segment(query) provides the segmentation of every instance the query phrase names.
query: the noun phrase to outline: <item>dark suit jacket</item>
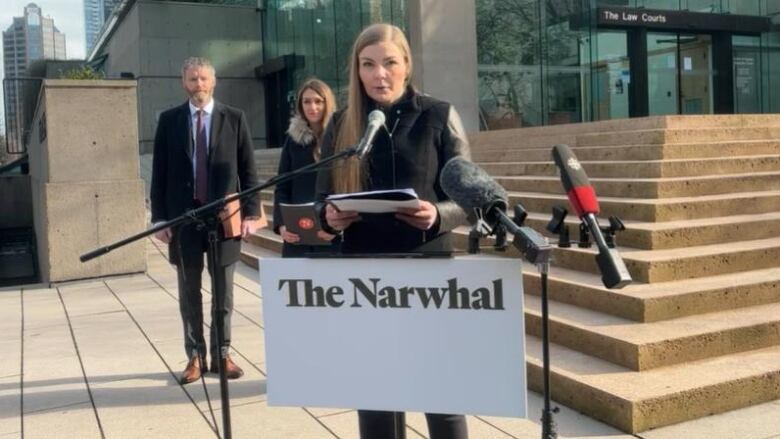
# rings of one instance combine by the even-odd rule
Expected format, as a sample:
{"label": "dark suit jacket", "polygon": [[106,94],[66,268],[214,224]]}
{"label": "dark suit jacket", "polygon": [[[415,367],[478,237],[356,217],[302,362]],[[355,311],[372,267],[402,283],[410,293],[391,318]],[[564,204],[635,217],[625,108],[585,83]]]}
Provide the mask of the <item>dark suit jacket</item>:
{"label": "dark suit jacket", "polygon": [[[155,136],[152,179],[150,193],[153,223],[174,219],[195,206],[193,198],[194,182],[192,159],[194,149],[192,136],[189,104],[185,103],[164,112],[160,116]],[[208,201],[213,201],[228,194],[249,188],[257,184],[251,135],[245,115],[240,110],[215,102],[211,120],[208,174]],[[205,246],[203,236],[186,226],[182,232],[174,231],[174,238],[169,246],[169,258],[172,264],[180,264],[178,249],[181,241],[182,258],[185,264],[202,257]],[[240,251],[240,239],[223,240],[220,246],[220,255],[223,266],[237,261]],[[242,216],[259,216],[259,205],[257,196],[242,202]]]}

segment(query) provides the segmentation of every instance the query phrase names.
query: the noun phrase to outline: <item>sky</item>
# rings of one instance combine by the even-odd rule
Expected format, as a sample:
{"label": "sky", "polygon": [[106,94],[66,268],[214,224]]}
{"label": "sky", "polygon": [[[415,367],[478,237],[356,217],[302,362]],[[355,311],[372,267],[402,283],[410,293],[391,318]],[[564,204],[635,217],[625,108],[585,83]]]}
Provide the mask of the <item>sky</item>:
{"label": "sky", "polygon": [[[0,0],[0,30],[5,31],[13,22],[13,17],[23,16],[24,7],[31,2],[36,4],[41,8],[43,17],[54,18],[54,25],[66,36],[66,54],[69,59],[82,59],[86,56],[85,48],[84,8],[82,0]],[[4,110],[2,98],[0,98],[0,131],[5,132],[4,123]],[[4,78],[4,69],[2,57],[0,57],[0,79]],[[6,145],[0,145],[3,149]]]}

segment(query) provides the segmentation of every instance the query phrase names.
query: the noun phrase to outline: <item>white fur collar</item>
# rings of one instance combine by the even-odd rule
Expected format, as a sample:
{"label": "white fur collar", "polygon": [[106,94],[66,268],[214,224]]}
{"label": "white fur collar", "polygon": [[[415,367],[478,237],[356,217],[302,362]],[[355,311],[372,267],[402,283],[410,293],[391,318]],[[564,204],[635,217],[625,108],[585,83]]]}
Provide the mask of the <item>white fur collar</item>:
{"label": "white fur collar", "polygon": [[308,124],[303,118],[296,114],[291,118],[287,132],[291,139],[297,143],[305,146],[311,144],[316,139],[313,131]]}

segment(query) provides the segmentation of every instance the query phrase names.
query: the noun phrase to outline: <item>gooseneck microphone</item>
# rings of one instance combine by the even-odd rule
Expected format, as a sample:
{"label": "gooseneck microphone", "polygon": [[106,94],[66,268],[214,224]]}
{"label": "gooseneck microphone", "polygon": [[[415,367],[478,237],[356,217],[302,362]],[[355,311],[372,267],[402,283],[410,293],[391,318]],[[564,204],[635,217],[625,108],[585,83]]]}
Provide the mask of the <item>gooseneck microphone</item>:
{"label": "gooseneck microphone", "polygon": [[544,237],[534,230],[528,227],[520,227],[510,218],[506,215],[508,195],[504,188],[497,183],[482,169],[474,163],[458,157],[449,160],[442,169],[440,179],[440,184],[445,194],[467,213],[474,212],[475,208],[481,211],[483,219],[491,229],[495,230],[498,223],[502,224],[508,232],[514,235],[513,245],[532,263],[546,263],[549,259],[552,248]]}
{"label": "gooseneck microphone", "polygon": [[621,288],[633,281],[622,259],[616,249],[608,247],[595,215],[599,214],[599,206],[594,189],[590,184],[589,180],[579,161],[567,145],[555,145],[552,150],[552,157],[560,173],[562,183],[570,202],[580,219],[584,222],[591,234],[599,252],[596,256],[596,261],[602,276],[602,282],[608,289]]}
{"label": "gooseneck microphone", "polygon": [[355,148],[357,157],[361,159],[370,152],[373,146],[373,140],[380,128],[385,125],[386,116],[381,110],[377,109],[369,112],[366,130],[363,136]]}

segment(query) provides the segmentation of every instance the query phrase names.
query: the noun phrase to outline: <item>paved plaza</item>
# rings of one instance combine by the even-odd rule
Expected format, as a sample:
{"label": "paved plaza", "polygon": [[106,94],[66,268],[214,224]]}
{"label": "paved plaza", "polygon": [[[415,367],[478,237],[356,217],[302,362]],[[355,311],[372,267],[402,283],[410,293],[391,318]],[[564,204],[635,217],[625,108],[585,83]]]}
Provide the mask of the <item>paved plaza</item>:
{"label": "paved plaza", "polygon": [[[55,285],[0,288],[0,346],[5,355],[0,358],[0,438],[217,438],[206,394],[200,381],[183,387],[176,381],[185,364],[176,290],[176,273],[166,261],[164,245],[147,239],[148,273],[97,279]],[[262,302],[256,271],[239,263],[235,278],[235,312],[233,320],[233,356],[247,373],[242,379],[230,382],[232,426],[234,438],[261,438],[278,439],[357,438],[357,418],[354,410],[286,407],[269,407],[266,403]],[[780,438],[780,403],[772,403],[641,434],[644,438]],[[542,398],[531,392],[529,402],[532,420],[471,416],[468,420],[471,438],[540,438],[539,416]],[[564,407],[556,417],[561,438],[633,438]],[[217,424],[221,428],[218,377],[208,373],[205,382]],[[407,438],[428,437],[423,414],[414,413],[407,416]]]}

